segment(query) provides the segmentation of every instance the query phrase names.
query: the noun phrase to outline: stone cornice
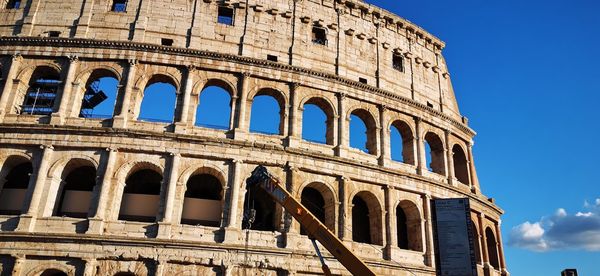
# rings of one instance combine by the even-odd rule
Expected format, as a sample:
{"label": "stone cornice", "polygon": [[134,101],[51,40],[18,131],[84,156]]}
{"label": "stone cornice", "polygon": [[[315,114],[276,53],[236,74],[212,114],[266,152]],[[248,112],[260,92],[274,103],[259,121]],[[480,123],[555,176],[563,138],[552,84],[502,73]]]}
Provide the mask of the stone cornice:
{"label": "stone cornice", "polygon": [[158,52],[168,54],[173,54],[218,60],[259,67],[276,69],[289,72],[302,74],[335,82],[348,86],[368,91],[372,93],[389,99],[398,101],[427,112],[431,114],[447,121],[470,136],[475,136],[475,132],[467,126],[462,123],[439,111],[405,97],[400,96],[386,90],[341,77],[337,75],[318,71],[296,66],[260,59],[236,55],[184,48],[171,47],[145,43],[139,43],[128,41],[115,41],[68,38],[17,37],[16,37],[0,37],[0,46],[48,46],[60,48],[71,47],[129,50],[148,52]]}

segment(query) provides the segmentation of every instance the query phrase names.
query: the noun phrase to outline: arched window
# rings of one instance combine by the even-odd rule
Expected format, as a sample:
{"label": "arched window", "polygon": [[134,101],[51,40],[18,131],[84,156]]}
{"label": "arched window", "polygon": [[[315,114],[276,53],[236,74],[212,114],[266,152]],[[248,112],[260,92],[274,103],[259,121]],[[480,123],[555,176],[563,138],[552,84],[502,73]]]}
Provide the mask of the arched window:
{"label": "arched window", "polygon": [[9,157],[5,162],[2,168],[2,177],[0,184],[0,214],[7,215],[20,215],[23,207],[33,168],[30,161],[21,157]]}
{"label": "arched window", "polygon": [[96,168],[92,165],[83,163],[82,160],[73,160],[66,165],[63,174],[62,179],[64,183],[59,191],[59,196],[53,212],[55,216],[63,216],[81,218],[87,217],[92,199],[92,193],[93,189],[96,184]]}
{"label": "arched window", "polygon": [[492,229],[488,227],[485,231],[487,248],[490,264],[493,267],[497,270],[500,270],[499,261],[498,247],[495,235]]}
{"label": "arched window", "polygon": [[68,275],[64,272],[56,269],[48,269],[41,273],[40,276],[66,276]]}
{"label": "arched window", "polygon": [[173,80],[169,77],[162,75],[154,75],[148,82],[145,88],[138,120],[142,121],[166,123],[171,123],[174,121],[175,109],[177,97],[177,89]]}
{"label": "arched window", "polygon": [[[307,187],[302,190],[301,196],[301,204],[307,208],[316,218],[324,224],[325,224],[325,201],[323,197],[319,191],[313,188]],[[300,233],[302,235],[306,235],[306,231],[302,227]]]}
{"label": "arched window", "polygon": [[284,102],[280,94],[273,90],[262,90],[253,98],[252,105],[250,123],[250,131],[253,132],[274,135],[279,135],[283,134],[283,110]]}
{"label": "arched window", "polygon": [[390,138],[391,156],[392,160],[402,162],[408,164],[415,165],[415,161],[414,140],[413,136],[412,131],[409,125],[405,122],[398,120],[391,124],[390,130]]}
{"label": "arched window", "polygon": [[425,148],[427,161],[427,168],[431,171],[443,175],[445,174],[445,167],[444,148],[442,140],[434,133],[429,132],[425,136]]}
{"label": "arched window", "polygon": [[376,133],[376,125],[374,119],[368,111],[361,109],[359,109],[352,112],[350,118],[350,147],[354,148],[359,149],[367,153],[373,154],[377,154],[376,150],[377,148]]}
{"label": "arched window", "polygon": [[422,251],[422,237],[420,213],[418,207],[414,203],[404,200],[396,208],[397,237],[398,239],[398,248],[415,251]]}
{"label": "arched window", "polygon": [[473,240],[473,244],[476,258],[476,261],[479,265],[481,262],[480,241],[480,237],[478,229],[475,223],[471,220],[471,228]]}
{"label": "arched window", "polygon": [[333,145],[334,141],[333,140],[333,110],[329,104],[324,100],[320,98],[312,98],[305,103],[303,107],[302,124],[302,136],[304,140],[319,143]]}
{"label": "arched window", "polygon": [[454,170],[455,176],[459,182],[468,185],[470,184],[468,168],[467,159],[463,150],[459,145],[454,145],[453,149],[452,147]]}
{"label": "arched window", "polygon": [[181,222],[183,224],[214,226],[219,226],[222,212],[221,204],[222,194],[222,182],[216,177],[209,174],[198,174],[198,175],[191,176],[187,182]]}
{"label": "arched window", "polygon": [[[252,187],[253,188],[247,189],[244,203],[243,224],[243,228],[247,229],[263,231],[276,231],[278,223],[276,220],[276,204],[271,197],[262,188]],[[254,221],[250,223],[252,217]]]}
{"label": "arched window", "polygon": [[160,192],[162,181],[162,175],[159,173],[151,169],[142,169],[133,173],[127,178],[125,187],[122,198],[119,216],[119,220],[126,220],[146,222],[154,222],[158,213]]}
{"label": "arched window", "polygon": [[86,118],[97,118],[104,119],[113,117],[115,109],[115,105],[118,92],[119,82],[116,75],[111,71],[104,69],[99,69],[92,72],[85,86],[84,94],[82,99],[79,117]]}
{"label": "arched window", "polygon": [[200,94],[199,98],[199,102],[196,113],[195,125],[205,127],[225,130],[229,129],[231,113],[231,97],[228,91],[220,86],[210,84],[204,88]]}
{"label": "arched window", "polygon": [[55,102],[57,102],[57,93],[62,84],[60,73],[54,68],[46,66],[41,66],[36,68],[33,72],[29,82],[29,87],[25,95],[23,103],[21,107],[21,114],[42,115],[50,115],[55,109]]}
{"label": "arched window", "polygon": [[383,241],[381,233],[382,226],[381,213],[381,209],[374,195],[366,192],[362,192],[353,197],[352,203],[352,233],[353,241],[363,243],[367,243],[379,245],[383,245]]}

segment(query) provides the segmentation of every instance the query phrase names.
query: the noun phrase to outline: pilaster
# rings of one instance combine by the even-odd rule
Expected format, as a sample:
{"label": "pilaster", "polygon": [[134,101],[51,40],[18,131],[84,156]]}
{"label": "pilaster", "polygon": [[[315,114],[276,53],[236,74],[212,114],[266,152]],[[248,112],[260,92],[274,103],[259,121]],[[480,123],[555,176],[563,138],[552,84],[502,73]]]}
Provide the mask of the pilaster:
{"label": "pilaster", "polygon": [[106,217],[105,215],[107,206],[110,199],[110,192],[113,185],[112,178],[114,170],[114,165],[117,158],[118,153],[116,149],[107,148],[105,152],[106,159],[104,172],[100,178],[101,179],[100,183],[97,183],[99,190],[99,195],[97,198],[96,210],[93,217],[89,219],[89,226],[86,234],[95,234],[99,235],[103,234],[104,230],[104,224]]}
{"label": "pilaster", "polygon": [[450,143],[450,140],[451,134],[450,130],[445,130],[445,139],[446,157],[447,161],[446,164],[447,169],[446,170],[447,180],[449,184],[453,186],[457,186],[458,183],[455,178],[454,162],[453,155],[452,147]]}
{"label": "pilaster", "polygon": [[61,94],[56,96],[60,99],[58,110],[51,115],[50,124],[55,125],[63,125],[68,114],[68,108],[73,106],[71,99],[72,92],[74,83],[75,73],[79,66],[79,60],[77,56],[73,55],[72,56],[68,56],[69,60],[69,65],[68,67],[64,86],[63,86]]}
{"label": "pilaster", "polygon": [[242,73],[239,77],[239,97],[237,113],[237,118],[234,131],[234,139],[239,140],[243,140],[248,132],[249,123],[246,119],[248,100],[247,98],[250,74],[248,73]]}
{"label": "pilaster", "polygon": [[426,170],[427,172],[427,166],[426,162],[427,162],[425,150],[424,139],[424,135],[422,132],[422,119],[418,117],[415,117],[416,140],[417,144],[417,172],[419,175],[423,175]]}
{"label": "pilaster", "polygon": [[170,238],[172,225],[173,225],[173,213],[176,195],[178,176],[179,178],[179,169],[180,165],[181,155],[177,153],[171,153],[171,163],[167,181],[166,182],[166,193],[164,207],[163,217],[159,223],[158,236],[156,237],[165,239]]}
{"label": "pilaster", "polygon": [[421,196],[424,212],[424,219],[425,229],[424,234],[425,238],[424,240],[425,244],[424,249],[425,247],[425,262],[427,266],[434,267],[436,262],[435,259],[434,236],[433,235],[432,212],[431,207],[431,199],[432,201],[431,195],[425,194]]}
{"label": "pilaster", "polygon": [[113,128],[127,128],[127,122],[130,118],[131,114],[131,106],[130,102],[133,95],[133,91],[135,84],[136,68],[137,70],[138,60],[134,59],[130,59],[128,62],[129,65],[125,87],[125,89],[121,98],[120,109],[117,114],[113,119]]}
{"label": "pilaster", "polygon": [[12,93],[13,84],[18,71],[19,71],[22,64],[23,58],[20,54],[16,53],[18,54],[13,55],[11,61],[10,67],[6,77],[5,83],[0,98],[0,120],[2,120],[4,116],[7,112],[8,107],[7,107],[9,99]]}
{"label": "pilaster", "polygon": [[302,138],[301,133],[302,125],[301,116],[299,116],[300,107],[298,105],[298,90],[301,85],[297,83],[293,83],[289,85],[290,89],[290,102],[288,127],[287,146],[290,147],[295,147]]}
{"label": "pilaster", "polygon": [[187,67],[185,82],[185,88],[182,97],[183,97],[182,102],[179,113],[179,118],[175,124],[175,132],[185,134],[187,130],[192,124],[192,123],[189,117],[190,109],[191,96],[193,91],[194,77],[197,70],[196,70],[195,66],[191,65]]}
{"label": "pilaster", "polygon": [[50,145],[43,145],[39,147],[42,150],[35,175],[31,177],[35,180],[34,185],[29,185],[28,192],[29,205],[28,206],[25,214],[21,216],[16,231],[21,232],[30,232],[34,230],[36,220],[39,213],[39,207],[42,196],[44,192],[45,184],[47,176],[48,167],[55,149]]}
{"label": "pilaster", "polygon": [[342,93],[337,93],[338,105],[338,115],[339,113],[338,122],[338,131],[337,129],[338,134],[337,136],[338,138],[335,150],[335,155],[341,157],[345,157],[347,153],[348,147],[347,137],[348,121],[346,114],[346,94]]}

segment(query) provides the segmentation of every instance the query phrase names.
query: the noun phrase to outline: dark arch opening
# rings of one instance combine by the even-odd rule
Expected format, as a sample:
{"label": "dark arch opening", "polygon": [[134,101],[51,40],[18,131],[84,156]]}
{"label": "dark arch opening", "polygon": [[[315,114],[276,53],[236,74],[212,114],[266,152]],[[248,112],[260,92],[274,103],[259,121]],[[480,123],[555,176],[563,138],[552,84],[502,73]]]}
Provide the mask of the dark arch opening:
{"label": "dark arch opening", "polygon": [[459,182],[468,185],[470,184],[469,178],[468,165],[467,159],[463,150],[459,145],[454,145],[452,150],[453,156],[453,160],[455,176]]}
{"label": "dark arch opening", "polygon": [[333,119],[333,110],[329,104],[324,99],[318,98],[312,98],[306,102],[303,107],[302,124],[302,136],[304,140],[324,144],[333,145],[334,141]]}
{"label": "dark arch opening", "polygon": [[251,111],[250,126],[250,131],[252,132],[273,135],[283,135],[283,129],[284,99],[279,94],[279,93],[273,90],[262,90],[253,98]]}
{"label": "dark arch opening", "polygon": [[376,154],[377,149],[376,132],[376,127],[374,119],[368,111],[361,109],[357,109],[351,113],[350,120],[350,129],[349,133],[350,139],[350,146],[357,149],[370,154]]}
{"label": "dark arch opening", "polygon": [[488,227],[485,231],[487,248],[489,256],[490,265],[496,269],[496,270],[500,270],[499,261],[498,246],[494,232]]}
{"label": "dark arch opening", "polygon": [[91,73],[86,83],[84,95],[82,99],[79,117],[86,118],[93,118],[104,119],[113,117],[114,114],[116,101],[119,88],[119,81],[116,75],[111,71],[104,69],[97,69]]}
{"label": "dark arch opening", "polygon": [[371,235],[371,231],[370,227],[371,225],[369,217],[369,209],[366,202],[359,196],[355,196],[352,201],[353,206],[352,209],[352,235],[353,241],[363,243],[372,243]]}
{"label": "dark arch opening", "polygon": [[120,209],[119,220],[124,220],[146,222],[155,222],[157,213],[158,213],[159,201],[162,179],[162,175],[159,173],[151,169],[142,169],[133,173],[127,178]]}
{"label": "dark arch opening", "polygon": [[56,269],[49,269],[47,270],[45,270],[42,274],[41,272],[40,276],[65,276],[69,275],[64,272]]}
{"label": "dark arch opening", "polygon": [[[243,229],[247,229],[263,231],[276,231],[278,223],[276,221],[276,204],[272,198],[261,188],[253,187],[246,190],[246,195],[244,203],[243,222]],[[252,215],[251,209],[255,211],[254,222],[250,223],[250,219]]]}
{"label": "dark arch opening", "polygon": [[398,247],[402,249],[409,249],[408,244],[409,243],[408,238],[408,230],[406,214],[405,214],[403,209],[399,206],[397,206],[396,211],[397,227],[397,231]]}
{"label": "dark arch opening", "polygon": [[481,261],[480,242],[480,237],[478,229],[475,223],[471,220],[471,229],[472,233],[474,250],[476,258],[476,262],[480,264],[482,260]]}
{"label": "dark arch opening", "polygon": [[21,114],[42,115],[50,115],[55,109],[55,104],[57,100],[58,91],[62,84],[60,72],[53,68],[48,66],[39,66],[32,73],[29,83],[29,87],[26,93],[21,109]]}
{"label": "dark arch opening", "polygon": [[138,120],[143,121],[165,123],[171,123],[174,121],[176,101],[177,101],[177,89],[174,81],[170,77],[163,75],[154,75],[148,82],[144,90],[140,111],[138,118]]}
{"label": "dark arch opening", "polygon": [[54,212],[54,216],[63,216],[79,218],[83,218],[87,217],[92,199],[92,192],[96,183],[96,168],[93,166],[81,166],[73,169],[63,178],[64,184],[60,193]]}
{"label": "dark arch opening", "polygon": [[[307,187],[302,190],[301,196],[301,204],[307,208],[318,220],[325,224],[325,201],[323,197],[319,191],[311,187]],[[300,235],[306,235],[305,229],[301,226]]]}
{"label": "dark arch opening", "polygon": [[445,169],[444,148],[442,140],[434,133],[429,132],[425,136],[425,145],[427,160],[427,164],[428,170],[438,174],[445,175]]}
{"label": "dark arch opening", "polygon": [[408,164],[415,165],[414,138],[410,126],[406,123],[402,121],[398,120],[393,123],[390,128],[390,138],[391,156],[392,160],[402,162]]}
{"label": "dark arch opening", "polygon": [[20,158],[9,158],[5,163],[2,170],[8,170],[3,184],[0,188],[0,214],[7,215],[20,215],[22,210],[33,169],[31,162],[27,160],[13,160],[16,159],[22,159]]}
{"label": "dark arch opening", "polygon": [[231,113],[231,94],[227,89],[223,88],[223,85],[209,83],[201,92],[199,98],[199,103],[197,107],[196,114],[195,125],[209,128],[227,130],[229,128]]}
{"label": "dark arch opening", "polygon": [[222,190],[222,182],[216,177],[209,174],[198,174],[189,178],[187,182],[181,223],[183,224],[213,226],[219,226],[222,212],[221,208]]}
{"label": "dark arch opening", "polygon": [[421,219],[420,213],[418,208],[413,202],[406,200],[402,200],[396,208],[397,229],[398,247],[402,249],[416,251],[422,251],[423,246],[422,242]]}

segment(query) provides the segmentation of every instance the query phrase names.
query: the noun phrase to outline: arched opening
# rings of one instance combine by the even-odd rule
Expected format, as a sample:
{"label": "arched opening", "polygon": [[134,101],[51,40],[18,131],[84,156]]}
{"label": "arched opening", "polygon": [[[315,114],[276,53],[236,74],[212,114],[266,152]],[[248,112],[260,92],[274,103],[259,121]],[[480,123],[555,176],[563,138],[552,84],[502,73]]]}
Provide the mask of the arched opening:
{"label": "arched opening", "polygon": [[138,120],[142,121],[166,123],[171,123],[174,121],[175,109],[177,97],[177,88],[175,82],[170,77],[163,75],[154,75],[148,82],[144,90],[142,102]]}
{"label": "arched opening", "polygon": [[392,160],[402,162],[408,164],[415,165],[414,139],[412,131],[410,127],[406,122],[398,120],[393,123],[390,128],[390,138],[391,156]]}
{"label": "arched opening", "polygon": [[[319,191],[311,187],[307,187],[302,190],[301,196],[301,204],[307,208],[318,220],[325,224],[325,201],[323,197]],[[307,235],[305,230],[302,226],[300,233],[302,235]]]}
{"label": "arched opening", "polygon": [[119,86],[119,81],[114,73],[105,69],[99,69],[93,71],[89,77],[84,89],[85,91],[82,99],[79,117],[84,118],[93,118],[104,119],[113,117]]}
{"label": "arched opening", "polygon": [[228,90],[223,88],[224,85],[213,84],[209,83],[201,92],[199,98],[199,103],[197,107],[196,114],[195,125],[209,128],[227,130],[229,126],[231,114],[231,94]]}
{"label": "arched opening", "polygon": [[216,227],[220,225],[222,210],[221,206],[222,192],[222,182],[216,177],[209,174],[198,174],[189,178],[186,185],[187,188],[185,194],[181,223],[184,224],[197,225],[214,226]]}
{"label": "arched opening", "polygon": [[482,262],[481,258],[480,245],[480,237],[478,229],[475,223],[471,220],[471,227],[473,242],[474,250],[476,258],[476,262],[479,264],[483,263]]}
{"label": "arched opening", "polygon": [[421,219],[418,207],[412,202],[406,200],[401,202],[396,208],[397,237],[398,239],[398,247],[402,249],[416,251],[422,251],[422,242]]}
{"label": "arched opening", "polygon": [[365,192],[361,192],[352,198],[352,237],[354,242],[366,243],[378,245],[382,245],[383,241],[381,233],[382,226],[381,213],[381,209],[377,200],[372,194]]}
{"label": "arched opening", "polygon": [[442,140],[435,134],[430,132],[425,135],[425,140],[426,162],[428,170],[438,174],[445,175],[445,167],[444,148]]}
{"label": "arched opening", "polygon": [[129,175],[126,181],[126,185],[123,193],[119,215],[119,220],[137,221],[144,222],[154,222],[158,213],[160,192],[161,191],[162,175],[156,171],[151,169],[141,169]]}
{"label": "arched opening", "polygon": [[250,130],[252,132],[273,135],[283,135],[283,123],[284,105],[285,101],[278,91],[268,89],[261,90],[253,99],[251,111]]}
{"label": "arched opening", "polygon": [[60,72],[53,68],[48,66],[39,66],[32,73],[29,83],[29,87],[24,97],[23,103],[21,107],[21,114],[42,115],[50,115],[55,109],[54,107],[58,91],[62,84]]}
{"label": "arched opening", "polygon": [[276,208],[276,204],[269,194],[261,188],[255,186],[247,189],[244,203],[243,222],[243,229],[247,229],[263,231],[276,231],[278,224]]}
{"label": "arched opening", "polygon": [[466,156],[462,148],[458,145],[454,145],[453,149],[452,147],[454,170],[455,176],[459,182],[464,184],[469,185],[469,179],[468,164]]}
{"label": "arched opening", "polygon": [[350,130],[349,134],[350,138],[350,147],[355,148],[367,153],[372,154],[377,154],[376,127],[375,121],[369,112],[363,109],[357,109],[351,113],[350,118]]}
{"label": "arched opening", "polygon": [[62,177],[61,191],[59,189],[59,196],[53,212],[55,216],[63,216],[79,218],[84,218],[88,216],[88,214],[92,199],[92,194],[94,187],[96,184],[96,167],[84,160],[71,160],[65,167]]}
{"label": "arched opening", "polygon": [[60,270],[54,269],[48,269],[41,273],[40,276],[67,276],[68,274]]}
{"label": "arched opening", "polygon": [[303,107],[302,124],[302,136],[304,140],[324,144],[333,145],[334,141],[333,119],[333,110],[329,104],[324,99],[318,98],[312,98],[306,102]]}
{"label": "arched opening", "polygon": [[491,266],[498,270],[500,269],[499,262],[498,246],[495,235],[492,229],[488,227],[485,231],[487,248],[488,253],[489,257],[489,261]]}
{"label": "arched opening", "polygon": [[5,162],[2,168],[2,182],[0,182],[0,214],[5,215],[20,215],[22,210],[33,169],[31,162],[23,157],[9,157]]}

